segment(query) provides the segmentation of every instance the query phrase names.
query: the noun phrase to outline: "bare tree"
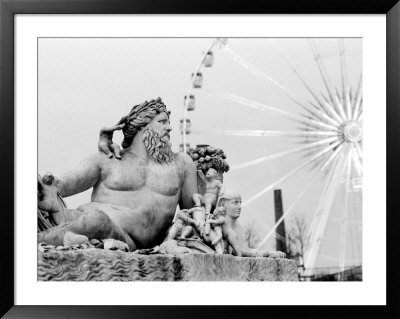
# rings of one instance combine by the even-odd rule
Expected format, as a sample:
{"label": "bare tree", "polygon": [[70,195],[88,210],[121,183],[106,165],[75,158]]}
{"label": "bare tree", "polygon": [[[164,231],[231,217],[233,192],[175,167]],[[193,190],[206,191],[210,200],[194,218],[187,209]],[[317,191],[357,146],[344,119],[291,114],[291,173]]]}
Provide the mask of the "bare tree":
{"label": "bare tree", "polygon": [[290,230],[287,235],[287,254],[289,258],[296,259],[299,266],[304,266],[304,254],[308,249],[310,245],[310,238],[308,235],[308,226],[304,215],[295,215],[292,221],[292,226]]}
{"label": "bare tree", "polygon": [[258,227],[257,228],[256,223],[254,219],[251,220],[251,221],[247,223],[244,227],[245,239],[246,245],[247,243],[248,248],[256,248],[256,247],[260,240],[260,231]]}

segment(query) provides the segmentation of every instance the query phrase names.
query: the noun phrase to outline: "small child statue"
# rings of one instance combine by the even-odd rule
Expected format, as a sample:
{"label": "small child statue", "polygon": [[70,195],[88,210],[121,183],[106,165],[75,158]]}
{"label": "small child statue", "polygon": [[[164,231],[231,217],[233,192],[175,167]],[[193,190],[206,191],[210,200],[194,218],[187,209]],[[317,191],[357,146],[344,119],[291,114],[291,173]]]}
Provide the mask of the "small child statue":
{"label": "small child statue", "polygon": [[200,222],[192,218],[191,217],[192,210],[183,209],[185,210],[178,211],[176,217],[175,221],[171,227],[169,231],[167,239],[176,239],[180,234],[180,238],[184,239],[190,237],[193,233],[193,229],[192,225],[198,227],[196,228],[200,228]]}
{"label": "small child statue", "polygon": [[215,209],[213,213],[210,217],[206,222],[205,230],[205,234],[211,242],[211,244],[219,254],[223,254],[224,250],[224,243],[222,240],[223,235],[222,230],[222,226],[225,222],[225,209],[221,206]]}
{"label": "small child statue", "polygon": [[206,217],[208,217],[211,212],[212,208],[216,206],[217,202],[218,199],[223,192],[224,190],[223,184],[217,179],[215,178],[219,175],[218,174],[216,170],[212,168],[211,168],[207,171],[206,176],[206,190],[204,196],[204,201],[206,213]]}
{"label": "small child statue", "polygon": [[[199,209],[193,214],[193,218],[201,223],[201,235],[210,235],[210,224],[205,222],[209,219],[212,209],[215,207],[220,196],[224,190],[223,184],[216,178],[218,174],[216,170],[212,168],[209,168],[206,174],[206,188],[204,196],[200,194],[194,194],[192,198],[194,202],[194,207]],[[204,205],[202,208],[202,204]]]}

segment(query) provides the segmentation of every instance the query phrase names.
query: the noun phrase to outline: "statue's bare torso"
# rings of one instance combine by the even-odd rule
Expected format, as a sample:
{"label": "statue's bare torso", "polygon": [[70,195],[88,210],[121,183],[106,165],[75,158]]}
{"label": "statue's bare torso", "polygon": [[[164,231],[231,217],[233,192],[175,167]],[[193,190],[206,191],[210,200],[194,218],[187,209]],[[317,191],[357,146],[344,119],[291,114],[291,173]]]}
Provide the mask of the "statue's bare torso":
{"label": "statue's bare torso", "polygon": [[133,154],[127,153],[122,153],[122,160],[109,159],[101,154],[100,176],[93,189],[90,203],[81,206],[77,209],[85,211],[89,207],[103,210],[115,222],[120,225],[135,242],[139,248],[149,246],[156,238],[159,233],[164,235],[173,218],[180,194],[185,175],[185,165],[183,157],[175,154],[173,161],[167,164],[159,164],[150,160],[146,161]]}

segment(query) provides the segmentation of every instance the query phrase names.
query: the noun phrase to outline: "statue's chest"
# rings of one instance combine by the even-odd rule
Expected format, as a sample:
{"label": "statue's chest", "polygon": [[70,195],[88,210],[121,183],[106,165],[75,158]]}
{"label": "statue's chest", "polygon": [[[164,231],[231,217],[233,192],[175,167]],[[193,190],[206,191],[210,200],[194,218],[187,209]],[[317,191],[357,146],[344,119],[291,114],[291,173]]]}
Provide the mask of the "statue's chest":
{"label": "statue's chest", "polygon": [[183,175],[175,164],[162,165],[154,163],[145,163],[141,161],[133,161],[129,163],[124,161],[118,162],[114,161],[113,165],[107,166],[102,173],[104,182],[106,187],[114,190],[123,191],[134,191],[146,188],[164,195],[175,195],[180,188],[181,182],[183,179]]}

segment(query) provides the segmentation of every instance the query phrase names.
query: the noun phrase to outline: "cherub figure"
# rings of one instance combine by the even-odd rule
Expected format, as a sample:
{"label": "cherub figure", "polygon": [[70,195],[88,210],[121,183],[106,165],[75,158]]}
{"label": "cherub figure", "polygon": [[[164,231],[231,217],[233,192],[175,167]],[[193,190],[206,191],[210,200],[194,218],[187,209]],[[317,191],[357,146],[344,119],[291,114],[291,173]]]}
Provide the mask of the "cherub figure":
{"label": "cherub figure", "polygon": [[210,217],[206,222],[205,231],[205,237],[211,241],[211,244],[219,254],[223,254],[224,250],[224,245],[222,239],[222,226],[225,222],[225,209],[221,206],[215,209],[213,213]]}
{"label": "cherub figure", "polygon": [[168,233],[167,239],[175,239],[179,236],[181,239],[185,239],[189,237],[193,234],[194,231],[193,226],[200,228],[200,222],[190,217],[193,211],[194,210],[183,209],[185,210],[178,211],[176,215],[176,218]]}
{"label": "cherub figure", "polygon": [[216,206],[217,202],[218,199],[223,192],[224,191],[223,184],[217,179],[215,178],[219,175],[218,174],[216,170],[212,168],[211,168],[207,171],[206,176],[206,189],[205,193],[203,197],[204,198],[205,210],[207,219],[211,212],[212,208]]}

